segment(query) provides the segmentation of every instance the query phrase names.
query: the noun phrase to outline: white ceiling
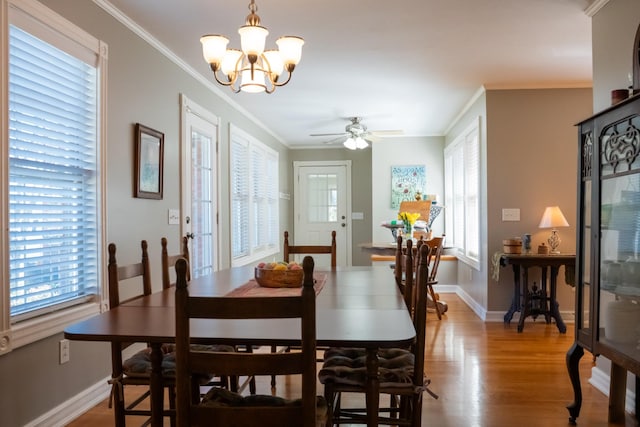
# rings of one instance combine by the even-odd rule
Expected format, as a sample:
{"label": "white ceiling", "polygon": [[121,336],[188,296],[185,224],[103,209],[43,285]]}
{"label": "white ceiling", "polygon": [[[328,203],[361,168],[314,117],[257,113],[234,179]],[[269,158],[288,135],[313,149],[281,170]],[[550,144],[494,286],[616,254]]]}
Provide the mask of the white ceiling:
{"label": "white ceiling", "polygon": [[[290,83],[271,94],[235,94],[220,85],[220,90],[239,105],[289,147],[325,146],[326,138],[308,136],[313,133],[342,132],[349,116],[361,116],[369,130],[403,130],[406,136],[425,136],[442,135],[480,89],[517,88],[590,87],[592,79],[591,42],[591,19],[584,13],[590,0],[296,0],[255,0],[262,23],[269,31],[266,48],[275,48],[275,40],[282,35],[297,35],[305,39],[302,56]],[[213,81],[210,70],[202,57],[199,37],[205,34],[224,34],[230,39],[229,47],[239,48],[238,27],[244,24],[250,0],[219,1],[207,0],[108,0],[112,5],[209,80]]]}

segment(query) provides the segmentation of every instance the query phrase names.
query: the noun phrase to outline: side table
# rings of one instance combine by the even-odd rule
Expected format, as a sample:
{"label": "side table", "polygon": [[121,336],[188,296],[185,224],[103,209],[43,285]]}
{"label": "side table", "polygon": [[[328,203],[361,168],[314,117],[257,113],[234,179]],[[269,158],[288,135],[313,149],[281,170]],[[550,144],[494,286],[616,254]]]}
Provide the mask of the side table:
{"label": "side table", "polygon": [[[559,312],[559,305],[556,298],[557,288],[557,276],[560,267],[564,265],[566,269],[575,269],[575,254],[557,254],[553,255],[531,254],[502,254],[500,260],[500,266],[512,265],[514,275],[514,294],[510,308],[504,316],[504,322],[509,324],[516,310],[521,312],[517,330],[522,333],[525,318],[532,315],[536,316],[540,314],[544,315],[546,322],[550,324],[550,318],[555,319],[556,325],[560,333],[566,333],[566,326]],[[537,267],[541,269],[541,290],[534,293],[529,289],[528,276],[529,267]],[[547,297],[547,277],[549,273],[549,293]],[[532,302],[537,299],[539,303],[536,307],[532,307]],[[522,271],[522,283],[521,280],[521,269]],[[568,276],[573,277],[573,273]]]}

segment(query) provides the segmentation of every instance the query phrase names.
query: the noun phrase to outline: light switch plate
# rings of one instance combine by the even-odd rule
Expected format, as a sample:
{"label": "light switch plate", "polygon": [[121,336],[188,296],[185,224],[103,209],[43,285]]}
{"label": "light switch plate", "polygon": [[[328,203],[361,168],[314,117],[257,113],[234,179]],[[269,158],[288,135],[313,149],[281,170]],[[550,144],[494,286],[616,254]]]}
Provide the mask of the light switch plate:
{"label": "light switch plate", "polygon": [[520,209],[518,208],[503,208],[502,211],[502,221],[520,221]]}
{"label": "light switch plate", "polygon": [[180,213],[178,209],[169,209],[168,212],[168,224],[171,225],[179,225],[180,223]]}

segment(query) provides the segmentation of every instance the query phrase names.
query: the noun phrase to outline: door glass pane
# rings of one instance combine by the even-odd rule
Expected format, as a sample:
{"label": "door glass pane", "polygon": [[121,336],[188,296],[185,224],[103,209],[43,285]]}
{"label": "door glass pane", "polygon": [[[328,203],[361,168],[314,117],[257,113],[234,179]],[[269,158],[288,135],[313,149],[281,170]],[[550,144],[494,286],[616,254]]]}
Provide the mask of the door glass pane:
{"label": "door glass pane", "polygon": [[191,229],[194,237],[190,254],[191,273],[194,278],[213,273],[213,229],[212,224],[213,218],[212,181],[213,183],[212,152],[213,139],[209,136],[201,133],[194,129],[191,134],[192,190],[191,199],[192,225]]}
{"label": "door glass pane", "polygon": [[319,222],[338,222],[337,181],[337,174],[310,174],[308,177],[308,193],[307,197],[308,203],[307,209],[308,215],[308,220],[310,223]]}

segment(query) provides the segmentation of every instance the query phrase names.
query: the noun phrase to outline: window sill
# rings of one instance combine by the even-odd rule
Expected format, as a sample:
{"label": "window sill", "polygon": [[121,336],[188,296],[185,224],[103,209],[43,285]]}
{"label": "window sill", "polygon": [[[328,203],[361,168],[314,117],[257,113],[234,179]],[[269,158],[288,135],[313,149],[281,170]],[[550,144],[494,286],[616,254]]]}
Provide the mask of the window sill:
{"label": "window sill", "polygon": [[70,324],[80,321],[92,316],[100,313],[100,304],[93,302],[83,304],[28,320],[19,323],[11,327],[11,342],[9,350],[18,348],[61,332]]}

